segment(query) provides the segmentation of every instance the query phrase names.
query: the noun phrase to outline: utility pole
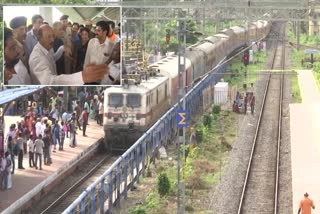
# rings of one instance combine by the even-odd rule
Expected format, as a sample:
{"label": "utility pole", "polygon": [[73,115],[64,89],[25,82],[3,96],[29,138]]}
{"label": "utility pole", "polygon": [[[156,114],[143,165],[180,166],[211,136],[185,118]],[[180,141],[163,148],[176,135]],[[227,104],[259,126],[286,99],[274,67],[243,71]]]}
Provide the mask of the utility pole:
{"label": "utility pole", "polygon": [[298,20],[296,25],[297,29],[297,50],[299,50],[300,46],[300,23]]}
{"label": "utility pole", "polygon": [[[178,40],[178,48],[179,46],[178,55],[178,65],[179,77],[178,75],[179,81],[179,88],[178,92],[179,96],[178,105],[180,110],[185,110],[186,106],[185,99],[181,102],[181,100],[184,96],[186,92],[187,88],[187,81],[185,69],[186,60],[185,56],[186,40],[186,20],[184,19],[183,21],[177,20]],[[177,169],[178,185],[178,190],[177,195],[178,199],[177,214],[185,213],[185,186],[184,182],[181,182],[181,175],[180,170],[182,167],[181,161],[185,161],[185,127],[181,128],[178,128],[178,165]],[[180,149],[183,143],[183,156],[181,160]],[[186,19],[186,15],[185,11],[181,11],[181,15]],[[182,37],[183,35],[183,39],[184,45],[181,44]],[[181,202],[180,195],[182,192],[182,205]],[[182,31],[182,23],[185,25]]]}

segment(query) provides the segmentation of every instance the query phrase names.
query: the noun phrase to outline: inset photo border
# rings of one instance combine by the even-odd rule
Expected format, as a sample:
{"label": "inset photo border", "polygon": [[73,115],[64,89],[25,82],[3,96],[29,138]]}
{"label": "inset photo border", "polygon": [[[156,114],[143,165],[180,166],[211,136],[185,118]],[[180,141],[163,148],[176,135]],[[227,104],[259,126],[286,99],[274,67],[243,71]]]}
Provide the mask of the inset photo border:
{"label": "inset photo border", "polygon": [[122,7],[82,6],[3,6],[3,83],[6,85],[18,86],[16,85],[50,85],[69,86],[94,85],[121,85],[122,72],[121,53],[121,37]]}

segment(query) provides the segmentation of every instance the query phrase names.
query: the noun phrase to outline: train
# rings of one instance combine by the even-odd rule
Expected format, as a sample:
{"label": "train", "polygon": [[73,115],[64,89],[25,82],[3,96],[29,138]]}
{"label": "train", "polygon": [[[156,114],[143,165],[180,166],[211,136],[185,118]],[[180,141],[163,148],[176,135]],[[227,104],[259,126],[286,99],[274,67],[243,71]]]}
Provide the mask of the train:
{"label": "train", "polygon": [[[136,74],[141,78],[130,79],[133,75],[123,81],[121,86],[114,86],[106,88],[104,92],[104,113],[103,124],[105,135],[104,146],[111,151],[124,151],[130,147],[144,133],[172,106],[178,101],[178,91],[179,81],[183,81],[183,76],[178,71],[178,64],[179,60],[177,55],[170,55],[148,66],[152,72]],[[187,48],[184,56],[180,58],[181,61],[185,59],[185,72],[183,73],[187,88],[191,88],[195,82],[202,78],[228,56],[236,50],[245,47],[247,41],[257,41],[266,37],[270,31],[271,27],[271,23],[265,20],[259,20],[246,26],[234,26],[206,38]]]}

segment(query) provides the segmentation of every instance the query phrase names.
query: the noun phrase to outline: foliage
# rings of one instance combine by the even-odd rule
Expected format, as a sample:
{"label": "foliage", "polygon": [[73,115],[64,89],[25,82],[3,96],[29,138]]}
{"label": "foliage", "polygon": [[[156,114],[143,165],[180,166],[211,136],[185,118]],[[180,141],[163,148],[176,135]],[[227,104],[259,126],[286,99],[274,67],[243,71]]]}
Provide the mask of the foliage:
{"label": "foliage", "polygon": [[144,207],[142,206],[137,206],[129,210],[129,213],[132,214],[146,214],[147,213]]}
{"label": "foliage", "polygon": [[168,194],[170,189],[170,182],[166,173],[161,173],[158,177],[158,183],[157,181],[158,188],[158,192],[160,196],[160,197],[164,197],[163,196]]}
{"label": "foliage", "polygon": [[317,63],[314,63],[313,67],[313,71],[318,72],[316,73],[320,73],[320,63],[319,62],[315,62]]}
{"label": "foliage", "polygon": [[320,90],[320,72],[319,71],[317,72],[313,72],[317,85]]}
{"label": "foliage", "polygon": [[200,175],[201,174],[198,170],[194,170],[196,171],[193,171],[192,175],[187,178],[186,182],[188,187],[192,189],[192,190],[197,189],[201,189],[205,187],[205,183],[203,179],[202,179]]}
{"label": "foliage", "polygon": [[161,200],[160,197],[158,193],[154,191],[153,191],[149,193],[146,198],[146,207],[148,211],[153,211],[155,212],[159,210],[161,204]]}
{"label": "foliage", "polygon": [[205,114],[203,120],[203,122],[204,126],[209,127],[211,127],[212,122],[212,118],[210,114]]}
{"label": "foliage", "polygon": [[85,5],[89,3],[89,1],[85,0],[4,0],[4,3],[19,4],[51,4],[72,5]]}
{"label": "foliage", "polygon": [[189,145],[187,145],[183,147],[183,146],[180,147],[180,151],[181,157],[183,154],[183,149],[185,152],[185,157],[188,157],[190,150],[190,149]]}
{"label": "foliage", "polygon": [[[144,27],[138,28],[138,22],[129,22],[133,24],[128,24],[128,31],[133,33],[134,37],[141,38],[141,41],[146,41],[146,49],[147,53],[154,52],[157,42],[159,45],[158,50],[163,54],[167,52],[173,52],[177,53],[178,49],[177,30],[177,20],[167,21],[157,21],[153,20],[151,21],[147,21],[144,23]],[[187,46],[196,43],[199,39],[194,35],[187,32],[186,40]],[[186,24],[188,25],[186,27],[188,32],[193,32],[197,31],[196,21],[188,20]],[[166,36],[168,32],[170,36],[170,42],[167,48]],[[183,45],[183,42],[180,44]]]}
{"label": "foliage", "polygon": [[214,105],[212,109],[212,113],[217,114],[219,114],[221,111],[221,106],[219,105]]}
{"label": "foliage", "polygon": [[197,143],[199,143],[203,141],[203,136],[204,132],[203,134],[203,128],[197,128],[196,131],[196,137]]}
{"label": "foliage", "polygon": [[293,99],[295,103],[301,103],[302,99],[301,96],[298,82],[298,78],[297,75],[292,75],[291,78],[291,91]]}

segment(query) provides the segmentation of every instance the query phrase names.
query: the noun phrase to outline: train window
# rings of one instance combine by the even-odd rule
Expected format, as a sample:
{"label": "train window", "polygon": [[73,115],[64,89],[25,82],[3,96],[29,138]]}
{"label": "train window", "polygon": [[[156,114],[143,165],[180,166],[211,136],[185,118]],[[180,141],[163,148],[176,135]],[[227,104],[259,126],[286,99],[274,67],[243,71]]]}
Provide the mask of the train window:
{"label": "train window", "polygon": [[141,95],[139,94],[128,94],[127,97],[127,106],[133,108],[140,107],[141,105]]}
{"label": "train window", "polygon": [[108,105],[111,107],[117,107],[115,108],[123,106],[123,95],[121,94],[110,94],[109,97],[109,101]]}

